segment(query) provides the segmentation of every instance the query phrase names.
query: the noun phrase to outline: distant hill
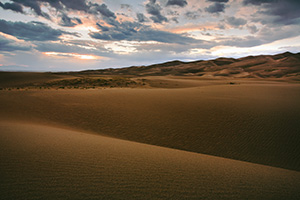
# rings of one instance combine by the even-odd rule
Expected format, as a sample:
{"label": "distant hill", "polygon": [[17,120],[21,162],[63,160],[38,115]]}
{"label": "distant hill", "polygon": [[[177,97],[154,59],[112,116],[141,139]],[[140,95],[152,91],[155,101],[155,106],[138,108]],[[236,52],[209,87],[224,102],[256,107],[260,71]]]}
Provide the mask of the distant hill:
{"label": "distant hill", "polygon": [[184,62],[176,60],[174,61],[146,66],[136,66],[114,69],[89,70],[80,72],[85,74],[118,75],[152,76],[163,76],[167,75],[184,76],[219,77],[253,78],[287,78],[295,80],[300,80],[300,53],[293,54],[289,52],[275,55],[268,55],[250,56],[237,59],[231,58],[225,58],[223,57],[212,60],[202,60],[190,62]]}

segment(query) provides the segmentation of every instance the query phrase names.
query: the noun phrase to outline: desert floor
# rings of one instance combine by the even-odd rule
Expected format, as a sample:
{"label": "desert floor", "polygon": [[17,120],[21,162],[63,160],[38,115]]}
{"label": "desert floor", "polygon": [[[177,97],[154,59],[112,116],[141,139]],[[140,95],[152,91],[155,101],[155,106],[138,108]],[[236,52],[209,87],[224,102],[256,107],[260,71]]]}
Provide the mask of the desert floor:
{"label": "desert floor", "polygon": [[[215,80],[206,80],[190,77],[146,77],[145,84],[138,87],[117,88],[101,87],[86,89],[70,89],[21,87],[29,83],[32,77],[12,83],[11,77],[0,81],[0,108],[0,195],[5,199],[223,199],[300,199],[300,121],[300,84],[281,81],[268,81],[244,79],[236,80],[223,79]],[[39,76],[42,83],[43,75],[33,74],[34,79]],[[47,75],[46,80],[52,80],[53,76]],[[57,75],[56,79],[65,78]],[[132,78],[137,81],[142,78]]]}

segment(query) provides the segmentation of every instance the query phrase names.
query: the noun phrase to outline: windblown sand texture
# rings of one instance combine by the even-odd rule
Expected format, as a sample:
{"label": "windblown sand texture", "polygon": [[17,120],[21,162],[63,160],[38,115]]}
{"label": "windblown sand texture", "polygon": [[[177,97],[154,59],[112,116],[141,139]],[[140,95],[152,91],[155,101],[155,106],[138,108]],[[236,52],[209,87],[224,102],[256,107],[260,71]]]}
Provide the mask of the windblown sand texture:
{"label": "windblown sand texture", "polygon": [[299,187],[300,176],[299,172],[270,167],[205,155],[127,141],[69,130],[39,125],[5,121],[0,123],[0,141],[1,199],[296,199],[300,198]]}

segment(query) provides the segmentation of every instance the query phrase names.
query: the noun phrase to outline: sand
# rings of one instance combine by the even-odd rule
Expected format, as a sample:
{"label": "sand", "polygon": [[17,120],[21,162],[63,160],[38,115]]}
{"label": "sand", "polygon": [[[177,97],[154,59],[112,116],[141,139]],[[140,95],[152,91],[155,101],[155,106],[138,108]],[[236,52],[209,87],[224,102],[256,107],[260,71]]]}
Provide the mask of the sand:
{"label": "sand", "polygon": [[293,171],[211,156],[127,141],[65,129],[26,123],[0,121],[0,173],[1,177],[0,186],[1,199],[300,199],[300,173]]}
{"label": "sand", "polygon": [[65,78],[61,75],[53,75],[37,73],[27,74],[2,73],[1,77],[7,77],[0,82],[5,89],[0,90],[0,199],[145,199],[299,199],[300,143],[299,133],[300,129],[300,84],[281,81],[246,79],[204,79],[196,77],[136,77],[131,79],[138,81],[145,78],[145,86],[130,88],[113,88],[97,87],[93,89],[41,89],[37,87],[27,88],[22,86],[31,85],[33,80],[42,83],[49,80],[60,80]]}
{"label": "sand", "polygon": [[0,119],[26,120],[31,122],[70,127],[112,137],[150,144],[229,158],[296,170],[300,171],[300,139],[299,135],[300,125],[299,121],[300,115],[300,84],[264,82],[264,83],[252,81],[251,83],[243,82],[237,85],[221,84],[188,88],[168,89],[163,88],[151,89],[127,89],[123,88],[86,90],[39,90],[17,91],[0,91]]}

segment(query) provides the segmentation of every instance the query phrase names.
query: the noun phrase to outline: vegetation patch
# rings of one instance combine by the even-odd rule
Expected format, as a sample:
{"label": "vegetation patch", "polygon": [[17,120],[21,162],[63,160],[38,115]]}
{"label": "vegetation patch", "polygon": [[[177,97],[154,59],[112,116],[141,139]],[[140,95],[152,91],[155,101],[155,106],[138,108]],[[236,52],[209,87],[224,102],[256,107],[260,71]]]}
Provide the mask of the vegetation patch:
{"label": "vegetation patch", "polygon": [[107,87],[135,87],[143,84],[139,82],[134,81],[129,78],[120,77],[106,78],[89,78],[85,77],[87,78],[82,78],[66,79],[54,81],[47,82],[42,84],[42,86],[47,87],[52,87],[62,89],[69,88],[69,89],[73,88],[77,89],[78,88],[84,88],[89,89],[87,88]]}

